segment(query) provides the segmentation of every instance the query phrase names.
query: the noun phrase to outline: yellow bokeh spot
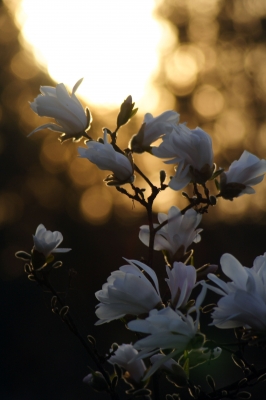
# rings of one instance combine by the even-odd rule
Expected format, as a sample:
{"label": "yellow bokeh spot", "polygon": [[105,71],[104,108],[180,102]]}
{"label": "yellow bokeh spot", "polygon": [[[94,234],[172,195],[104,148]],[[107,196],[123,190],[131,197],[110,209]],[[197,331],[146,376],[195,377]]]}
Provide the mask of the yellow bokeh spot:
{"label": "yellow bokeh spot", "polygon": [[199,49],[194,46],[190,45],[183,45],[178,48],[169,58],[165,66],[167,78],[172,86],[173,90],[176,95],[183,96],[187,95],[192,92],[195,86],[199,70],[203,67],[205,60],[203,52]]}
{"label": "yellow bokeh spot", "polygon": [[72,180],[76,185],[81,187],[86,186],[90,186],[96,183],[100,178],[98,171],[87,159],[76,157],[70,162],[68,173]]}
{"label": "yellow bokeh spot", "polygon": [[[57,173],[65,170],[66,167],[72,158],[73,159],[75,156],[75,149],[71,148],[68,144],[61,146],[58,140],[48,135],[44,141],[42,145],[40,159],[43,166],[46,170],[52,173]],[[59,133],[54,133],[54,135],[59,135]]]}
{"label": "yellow bokeh spot", "polygon": [[198,113],[206,118],[213,118],[217,116],[222,110],[224,105],[224,99],[221,93],[214,87],[210,85],[203,85],[198,88],[195,92],[193,96],[193,105]]}
{"label": "yellow bokeh spot", "polygon": [[33,78],[38,72],[38,70],[33,62],[32,58],[28,55],[30,54],[24,50],[22,50],[15,54],[11,61],[11,65],[10,66],[13,73],[19,78],[25,80]]}
{"label": "yellow bokeh spot", "polygon": [[95,225],[99,225],[103,224],[107,222],[111,215],[112,209],[112,195],[110,192],[111,188],[106,187],[102,185],[96,186],[92,188],[87,189],[82,195],[80,201],[80,210],[84,218],[90,223]]}
{"label": "yellow bokeh spot", "polygon": [[246,127],[245,123],[244,116],[236,110],[228,110],[220,116],[215,124],[215,135],[221,148],[237,148],[243,140],[246,132]]}
{"label": "yellow bokeh spot", "polygon": [[22,216],[24,205],[22,198],[16,193],[7,191],[8,192],[4,192],[0,193],[0,226],[13,223],[18,220]]}

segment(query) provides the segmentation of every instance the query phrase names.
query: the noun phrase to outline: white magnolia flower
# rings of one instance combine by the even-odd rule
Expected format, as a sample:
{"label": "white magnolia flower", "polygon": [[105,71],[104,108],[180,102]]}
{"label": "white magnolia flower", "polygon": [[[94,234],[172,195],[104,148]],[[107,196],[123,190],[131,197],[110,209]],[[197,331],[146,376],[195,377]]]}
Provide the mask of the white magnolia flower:
{"label": "white magnolia flower", "polygon": [[[198,243],[201,239],[200,233],[203,229],[195,229],[201,221],[202,215],[198,214],[194,209],[188,209],[184,215],[177,207],[173,206],[168,210],[168,215],[163,213],[158,213],[158,218],[159,224],[153,224],[155,229],[164,221],[168,220],[167,224],[165,225],[156,233],[154,243],[154,250],[162,250],[167,251],[170,257],[179,256],[180,259],[187,250],[188,246],[190,246],[192,242]],[[139,239],[147,246],[149,246],[150,234],[149,225],[144,225],[140,227]]]}
{"label": "white magnolia flower", "polygon": [[[161,349],[171,349],[172,351],[167,355],[154,363],[152,367],[143,379],[146,379],[150,376],[162,365],[168,360],[183,352],[185,350],[189,350],[193,348],[201,348],[204,341],[204,335],[198,332],[199,326],[199,307],[205,297],[206,291],[206,287],[203,288],[196,301],[196,305],[189,310],[187,316],[178,311],[174,311],[172,308],[168,307],[161,310],[154,310],[150,311],[149,316],[144,320],[140,319],[128,322],[128,326],[130,330],[147,334],[148,336],[137,341],[134,346],[137,350],[141,350],[136,358],[144,358],[149,357],[157,353]],[[196,311],[196,320],[194,321],[190,314],[194,311]]]}
{"label": "white magnolia flower", "polygon": [[63,237],[61,233],[57,231],[53,232],[50,231],[45,228],[43,224],[40,224],[37,228],[35,235],[33,235],[34,247],[35,250],[43,254],[46,258],[52,253],[62,253],[67,252],[71,250],[70,248],[57,248],[63,240]]}
{"label": "white magnolia flower", "polygon": [[196,283],[196,279],[197,275],[196,270],[192,265],[186,265],[181,262],[174,262],[171,270],[168,266],[166,268],[168,276],[168,280],[167,278],[166,281],[169,287],[171,294],[171,304],[174,309],[183,308],[187,303],[191,293]]}
{"label": "white magnolia flower", "polygon": [[114,173],[110,175],[104,180],[107,182],[107,185],[122,185],[123,183],[134,182],[134,172],[132,159],[119,152],[115,151],[112,145],[108,141],[107,135],[107,131],[105,128],[104,135],[104,143],[99,142],[95,141],[88,141],[86,144],[87,148],[78,147],[79,155],[83,158],[87,158],[93,163],[97,165],[99,169],[104,170],[109,170]]}
{"label": "white magnolia flower", "polygon": [[[128,314],[133,315],[138,315],[147,313],[152,309],[158,306],[160,307],[162,302],[159,291],[157,276],[151,268],[141,262],[134,260],[126,260],[129,265],[125,265],[119,268],[119,270],[112,272],[107,281],[102,287],[102,290],[96,292],[95,295],[100,302],[96,307],[96,314],[99,319],[95,324],[98,325],[117,319],[121,318]],[[140,271],[140,269],[145,271],[149,276],[151,280],[147,279],[143,272]]]}
{"label": "white magnolia flower", "polygon": [[80,139],[88,128],[92,119],[89,109],[86,109],[86,114],[75,93],[83,79],[80,79],[73,87],[71,95],[70,96],[63,82],[54,87],[46,86],[41,86],[40,90],[42,94],[38,95],[30,105],[33,111],[40,116],[44,116],[54,118],[58,124],[49,123],[39,126],[28,135],[29,136],[38,131],[47,128],[51,130],[63,133],[62,140],[65,140],[72,137],[73,138]]}
{"label": "white magnolia flower", "polygon": [[246,194],[251,194],[256,193],[252,186],[256,185],[262,181],[266,172],[266,160],[261,160],[254,155],[244,150],[239,160],[233,162],[230,167],[228,171],[221,174],[220,179],[220,187],[221,191],[220,194],[223,198],[231,200],[235,197],[243,196],[241,195]]}
{"label": "white magnolia flower", "polygon": [[224,254],[221,258],[221,265],[223,273],[231,279],[231,282],[226,283],[213,274],[208,274],[208,278],[215,283],[219,288],[207,285],[208,288],[222,296],[212,314],[213,322],[212,324],[220,328],[230,328],[241,327],[252,328],[258,330],[266,330],[266,252],[264,256],[260,256],[255,259],[252,268],[243,267],[236,258],[229,254]]}
{"label": "white magnolia flower", "polygon": [[201,184],[205,183],[212,175],[214,169],[213,160],[212,140],[208,134],[198,127],[195,129],[191,130],[184,124],[178,124],[180,125],[174,126],[170,134],[163,135],[163,142],[157,147],[152,147],[152,152],[156,157],[163,158],[170,158],[172,159],[164,162],[167,164],[178,163],[178,167],[175,168],[176,172],[175,176],[170,180],[169,185],[173,190],[179,190],[183,188],[192,181]]}
{"label": "white magnolia flower", "polygon": [[121,344],[115,352],[115,354],[108,359],[108,362],[112,364],[116,364],[125,370],[129,375],[126,380],[132,380],[138,384],[142,379],[146,370],[146,367],[143,361],[139,359],[134,359],[138,354],[137,350],[130,344]]}
{"label": "white magnolia flower", "polygon": [[143,123],[140,130],[137,134],[132,137],[129,146],[133,152],[139,153],[143,153],[145,151],[149,151],[151,144],[161,137],[167,133],[170,133],[173,127],[172,125],[176,125],[179,120],[179,114],[174,111],[167,111],[154,118],[150,113],[145,114]]}

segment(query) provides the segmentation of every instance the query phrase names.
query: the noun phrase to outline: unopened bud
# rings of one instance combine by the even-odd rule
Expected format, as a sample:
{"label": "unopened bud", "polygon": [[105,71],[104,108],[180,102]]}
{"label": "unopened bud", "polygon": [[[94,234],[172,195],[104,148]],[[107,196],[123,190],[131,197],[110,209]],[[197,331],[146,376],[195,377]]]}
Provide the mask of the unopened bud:
{"label": "unopened bud", "polygon": [[119,347],[120,346],[116,343],[114,343],[111,345],[112,351],[116,351]]}
{"label": "unopened bud", "polygon": [[138,109],[136,108],[135,110],[134,107],[135,103],[132,102],[132,96],[128,96],[126,100],[121,104],[120,111],[117,118],[117,129],[128,122],[136,113]]}
{"label": "unopened bud", "polygon": [[83,382],[87,384],[91,387],[96,391],[100,392],[107,391],[108,389],[108,385],[101,372],[97,371],[94,372],[89,374],[83,379]]}
{"label": "unopened bud", "polygon": [[215,382],[211,375],[207,375],[206,378],[208,385],[213,389],[211,390],[215,391]]}
{"label": "unopened bud", "polygon": [[63,263],[62,261],[57,261],[51,266],[55,269],[62,267]]}
{"label": "unopened bud", "polygon": [[247,378],[245,378],[241,379],[238,383],[238,386],[239,388],[247,386],[247,382],[248,382]]}
{"label": "unopened bud", "polygon": [[59,313],[59,314],[62,318],[63,319],[65,318],[69,311],[69,306],[65,306],[63,307],[62,307]]}
{"label": "unopened bud", "polygon": [[37,271],[42,269],[46,266],[47,262],[46,258],[44,254],[38,251],[34,248],[33,247],[32,254],[32,261],[33,269]]}
{"label": "unopened bud", "polygon": [[210,204],[213,206],[216,205],[217,201],[216,197],[212,195],[209,197]]}
{"label": "unopened bud", "polygon": [[166,178],[166,172],[163,170],[161,170],[160,173],[160,183],[163,184]]}
{"label": "unopened bud", "polygon": [[188,194],[186,192],[182,191],[181,193],[183,197],[188,198],[189,198]]}
{"label": "unopened bud", "polygon": [[92,335],[88,335],[87,338],[87,339],[94,347],[96,344],[96,340]]}
{"label": "unopened bud", "polygon": [[239,399],[249,399],[251,398],[251,394],[248,392],[245,391],[237,393],[236,398]]}
{"label": "unopened bud", "polygon": [[24,261],[28,261],[31,260],[31,255],[24,251],[19,251],[15,253],[15,257]]}

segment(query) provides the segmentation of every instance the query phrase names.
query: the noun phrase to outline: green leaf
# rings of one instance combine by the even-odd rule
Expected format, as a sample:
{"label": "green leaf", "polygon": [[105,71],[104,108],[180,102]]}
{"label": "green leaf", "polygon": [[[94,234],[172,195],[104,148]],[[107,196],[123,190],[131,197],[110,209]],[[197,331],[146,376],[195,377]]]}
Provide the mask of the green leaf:
{"label": "green leaf", "polygon": [[220,169],[215,171],[211,177],[210,180],[213,180],[219,176],[224,170],[223,168]]}
{"label": "green leaf", "polygon": [[220,184],[215,178],[215,181],[216,189],[220,191]]}

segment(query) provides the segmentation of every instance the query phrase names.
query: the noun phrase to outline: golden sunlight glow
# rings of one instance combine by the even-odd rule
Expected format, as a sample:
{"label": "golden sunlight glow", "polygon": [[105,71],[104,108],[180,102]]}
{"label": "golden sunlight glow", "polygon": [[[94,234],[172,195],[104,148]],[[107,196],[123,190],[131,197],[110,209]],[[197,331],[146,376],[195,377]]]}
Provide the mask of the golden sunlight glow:
{"label": "golden sunlight glow", "polygon": [[[79,78],[84,77],[84,81],[79,89],[79,95],[84,97],[90,103],[108,106],[118,106],[130,93],[141,108],[147,102],[147,98],[152,90],[151,80],[152,74],[158,66],[158,49],[163,35],[167,34],[167,30],[151,16],[155,5],[153,0],[137,0],[130,2],[123,0],[77,0],[73,1],[65,0],[47,0],[43,2],[32,0],[21,0],[21,4],[17,8],[15,18],[21,29],[21,39],[24,44],[33,46],[34,55],[39,64],[47,68],[50,75],[56,82],[63,82],[71,88]],[[15,59],[12,68],[16,69],[19,60]],[[151,107],[147,105],[151,112]]]}
{"label": "golden sunlight glow", "polygon": [[85,219],[91,223],[97,225],[102,224],[108,220],[110,216],[112,208],[112,195],[106,186],[101,184],[97,186],[97,190],[90,188],[85,191],[82,196],[80,200],[81,211]]}

